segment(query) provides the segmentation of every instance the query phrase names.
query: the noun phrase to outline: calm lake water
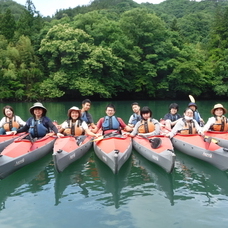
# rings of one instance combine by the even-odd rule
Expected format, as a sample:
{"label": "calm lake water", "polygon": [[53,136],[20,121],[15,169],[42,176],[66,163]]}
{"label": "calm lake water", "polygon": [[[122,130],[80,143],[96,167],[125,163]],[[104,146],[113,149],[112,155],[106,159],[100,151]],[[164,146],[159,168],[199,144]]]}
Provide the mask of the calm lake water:
{"label": "calm lake water", "polygon": [[[146,160],[134,150],[130,158],[117,175],[112,174],[111,170],[99,160],[91,149],[84,157],[71,165],[61,174],[55,172],[51,153],[40,160],[21,169],[0,182],[0,222],[1,228],[27,227],[32,228],[47,227],[51,228],[76,227],[144,228],[151,227],[162,228],[172,227],[176,228],[227,227],[228,217],[228,172],[223,172],[206,163],[176,151],[177,157],[173,174],[168,174],[159,167]],[[80,102],[43,102],[44,106],[48,109],[47,116],[60,122],[65,121],[67,110],[74,105],[81,107]],[[171,101],[138,101],[141,106],[148,105],[153,111],[154,118],[159,119],[168,111],[168,107]],[[122,117],[126,122],[131,114],[131,101],[119,101],[114,103],[117,109],[116,115]],[[216,103],[221,101],[197,101],[201,115],[206,120],[211,116],[210,111]],[[17,114],[25,120],[29,117],[29,109],[33,103],[10,103],[14,108]],[[96,121],[104,115],[105,106],[110,102],[92,102],[91,113]],[[180,106],[180,113],[182,113],[189,101],[176,101]],[[227,109],[228,102],[221,102]],[[1,103],[0,110],[7,104]]]}

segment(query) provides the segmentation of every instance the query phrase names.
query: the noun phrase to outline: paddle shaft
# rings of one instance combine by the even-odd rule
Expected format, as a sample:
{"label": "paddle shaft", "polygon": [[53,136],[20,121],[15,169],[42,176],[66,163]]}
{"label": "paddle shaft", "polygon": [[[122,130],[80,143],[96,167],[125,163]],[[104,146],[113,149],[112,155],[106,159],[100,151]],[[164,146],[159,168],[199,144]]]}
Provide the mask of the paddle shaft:
{"label": "paddle shaft", "polygon": [[[158,148],[161,144],[161,139],[159,137],[155,137],[151,139],[150,139],[143,135],[138,135],[141,136],[141,137],[146,139],[151,143],[151,147],[154,149]],[[159,142],[151,140],[154,139],[159,139]]]}

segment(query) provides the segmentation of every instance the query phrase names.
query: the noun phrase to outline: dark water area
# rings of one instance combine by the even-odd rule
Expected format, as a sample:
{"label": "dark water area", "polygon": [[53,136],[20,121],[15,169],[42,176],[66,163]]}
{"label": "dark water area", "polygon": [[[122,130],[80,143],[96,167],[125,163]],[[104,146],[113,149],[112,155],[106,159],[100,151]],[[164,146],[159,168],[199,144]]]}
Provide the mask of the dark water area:
{"label": "dark water area", "polygon": [[[59,228],[66,227],[127,227],[131,228],[152,227],[164,228],[169,227],[181,228],[200,227],[227,227],[228,195],[228,171],[221,171],[209,164],[176,151],[176,161],[173,173],[169,174],[159,167],[145,159],[134,150],[130,158],[116,175],[101,161],[97,158],[92,147],[86,155],[69,166],[61,174],[55,171],[52,159],[52,151],[45,157],[21,169],[0,181],[0,223],[2,228],[25,227],[32,227],[36,228],[43,227]],[[47,116],[60,122],[65,121],[67,110],[74,105],[81,107],[79,102],[43,102],[48,111]],[[138,101],[141,106],[147,105],[153,110],[153,114],[156,119],[160,119],[168,110],[168,106],[173,101]],[[113,101],[117,109],[116,115],[123,118],[126,122],[131,114],[131,101]],[[211,116],[210,111],[216,103],[221,103],[228,108],[228,103],[219,101],[198,101],[199,112],[205,120]],[[25,120],[30,116],[28,111],[33,103],[10,103],[14,108],[17,114]],[[91,111],[95,121],[104,115],[104,109],[108,102],[93,101]],[[182,113],[189,101],[176,101],[180,106],[180,113]],[[6,105],[2,103],[0,108]]]}

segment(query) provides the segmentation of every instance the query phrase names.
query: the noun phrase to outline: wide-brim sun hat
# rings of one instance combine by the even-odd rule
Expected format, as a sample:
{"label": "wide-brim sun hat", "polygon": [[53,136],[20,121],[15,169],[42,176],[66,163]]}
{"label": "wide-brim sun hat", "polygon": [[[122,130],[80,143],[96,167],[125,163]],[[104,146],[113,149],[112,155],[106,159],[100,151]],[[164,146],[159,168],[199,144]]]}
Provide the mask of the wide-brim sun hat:
{"label": "wide-brim sun hat", "polygon": [[78,111],[79,115],[80,118],[81,114],[81,111],[78,107],[74,106],[72,107],[68,110],[68,117],[70,117],[72,111]]}
{"label": "wide-brim sun hat", "polygon": [[211,111],[212,114],[214,115],[215,110],[219,108],[222,109],[223,109],[223,114],[227,113],[227,111],[223,106],[222,104],[215,104],[213,109]]}
{"label": "wide-brim sun hat", "polygon": [[33,116],[34,114],[34,109],[37,108],[42,108],[43,110],[43,115],[46,115],[47,110],[46,107],[44,107],[42,103],[38,102],[34,103],[32,107],[30,108],[30,112]]}
{"label": "wide-brim sun hat", "polygon": [[198,108],[196,104],[197,103],[191,102],[188,104],[188,107],[193,106],[197,107],[195,108],[197,109]]}

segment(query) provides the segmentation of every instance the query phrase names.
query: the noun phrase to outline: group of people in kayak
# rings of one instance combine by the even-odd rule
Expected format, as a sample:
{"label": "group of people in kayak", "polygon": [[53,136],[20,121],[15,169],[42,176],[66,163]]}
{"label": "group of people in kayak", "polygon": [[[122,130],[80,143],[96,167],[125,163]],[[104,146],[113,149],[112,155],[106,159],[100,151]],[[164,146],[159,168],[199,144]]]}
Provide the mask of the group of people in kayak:
{"label": "group of people in kayak", "polygon": [[[166,134],[166,136],[171,137],[178,133],[185,134],[195,134],[197,133],[201,135],[204,135],[204,131],[205,132],[209,130],[218,131],[228,131],[228,127],[227,118],[224,116],[227,112],[228,111],[224,108],[222,104],[215,104],[213,108],[211,109],[211,113],[214,117],[210,117],[205,125],[203,120],[200,116],[200,115],[197,111],[196,112],[197,108],[196,104],[191,102],[185,110],[183,115],[170,130],[170,132]],[[194,105],[195,109],[191,107]]]}
{"label": "group of people in kayak", "polygon": [[[136,101],[131,105],[133,112],[129,119],[128,124],[125,124],[121,118],[115,116],[115,106],[111,104],[106,105],[106,115],[100,119],[95,125],[92,115],[88,112],[91,106],[91,102],[89,99],[85,99],[82,103],[82,110],[75,106],[71,107],[68,111],[68,119],[66,120],[59,126],[55,124],[46,116],[47,110],[41,102],[36,102],[29,110],[32,116],[25,123],[19,116],[15,115],[13,108],[10,106],[4,106],[3,111],[4,116],[0,122],[0,135],[6,134],[9,130],[13,134],[24,132],[30,133],[33,138],[40,138],[46,135],[57,135],[58,137],[62,137],[66,135],[71,135],[78,136],[86,134],[96,138],[97,137],[115,132],[121,133],[122,129],[124,134],[134,137],[136,135],[153,136],[161,134],[171,138],[177,133],[184,134],[193,134],[197,133],[203,135],[205,131],[209,130],[218,131],[228,131],[228,126],[227,119],[224,115],[228,112],[227,111],[222,104],[216,104],[211,111],[212,117],[208,119],[207,123],[205,124],[198,111],[197,106],[194,102],[190,102],[184,112],[183,116],[178,113],[179,109],[178,105],[175,103],[170,104],[168,113],[159,121],[153,118],[152,110],[147,106],[140,108],[140,105]],[[163,133],[162,130],[166,129]]]}

